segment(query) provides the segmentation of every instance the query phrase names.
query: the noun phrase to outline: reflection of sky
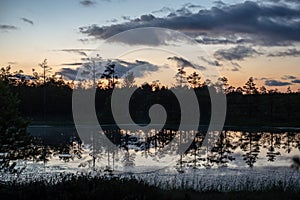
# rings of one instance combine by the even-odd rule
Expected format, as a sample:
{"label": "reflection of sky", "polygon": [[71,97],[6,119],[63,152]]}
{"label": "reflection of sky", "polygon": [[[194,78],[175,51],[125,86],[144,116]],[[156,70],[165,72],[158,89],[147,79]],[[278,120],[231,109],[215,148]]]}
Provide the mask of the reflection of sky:
{"label": "reflection of sky", "polygon": [[[261,138],[259,142],[259,149],[260,151],[254,164],[254,168],[269,167],[290,167],[292,163],[292,156],[299,156],[300,151],[295,145],[299,139],[299,132],[296,136],[290,137],[290,144],[291,152],[287,153],[283,146],[287,139],[283,133],[273,133],[273,142],[275,142],[275,138],[280,141],[280,146],[275,146],[275,152],[280,152],[280,155],[277,155],[275,161],[271,162],[267,160],[267,150],[270,146],[270,137],[269,133],[265,133]],[[142,150],[136,143],[140,145],[139,141],[145,141],[145,132],[139,131],[126,130],[119,133],[133,135],[138,138],[135,142],[129,143],[129,154],[134,157],[135,168],[136,167],[141,170],[148,167],[152,169],[157,168],[168,167],[175,168],[176,162],[179,158],[177,154],[169,156],[167,154],[162,154],[165,156],[161,159],[157,158],[153,145],[149,151]],[[69,137],[74,137],[75,128],[73,126],[55,127],[47,127],[35,126],[29,128],[29,132],[34,136],[43,138],[46,143],[55,144],[58,142],[63,143],[69,141]],[[71,168],[76,169],[80,163],[85,163],[92,159],[89,155],[92,151],[93,148],[91,144],[85,144],[83,153],[81,159],[75,158],[66,163],[58,158],[58,156],[54,156],[47,165],[50,166],[61,166],[65,168]],[[228,155],[232,156],[236,159],[232,161],[228,161],[228,168],[241,169],[245,169],[249,168],[242,156],[249,152],[249,145],[247,151],[243,151],[239,145],[238,147],[229,154],[225,153],[224,155]],[[116,169],[123,171],[122,170],[124,166],[124,150],[119,149],[115,154],[115,162],[114,162]],[[243,133],[239,131],[227,131],[227,138],[234,138],[230,140],[230,144],[237,144],[238,141]],[[100,157],[96,164],[100,168],[105,168],[108,162],[107,151],[104,149]],[[194,156],[192,151],[183,157],[183,161],[189,161],[192,167]],[[150,137],[157,133],[153,128],[147,135]],[[204,169],[203,164],[207,161],[200,161],[201,166],[200,169]],[[197,158],[206,158],[206,155],[198,155]],[[112,166],[112,152],[110,152],[110,163]],[[218,168],[217,164],[213,162],[213,168]],[[253,142],[252,150],[254,150],[255,142]],[[82,169],[88,170],[88,165]],[[244,141],[245,143],[249,142],[249,139]],[[266,144],[266,148],[262,146]],[[214,155],[218,155],[215,152]]]}
{"label": "reflection of sky", "polygon": [[[177,0],[173,1],[169,0],[165,1],[153,0],[154,1],[122,0],[117,0],[105,1],[97,0],[96,3],[90,6],[84,6],[77,1],[65,1],[55,0],[51,1],[41,0],[20,1],[14,0],[0,2],[0,25],[6,25],[15,26],[17,30],[6,29],[0,30],[0,67],[5,66],[12,63],[14,69],[22,68],[26,72],[31,73],[31,68],[38,68],[37,64],[41,62],[44,58],[47,58],[54,71],[58,71],[63,67],[67,67],[61,64],[81,62],[81,57],[77,54],[59,50],[66,49],[94,49],[99,47],[99,42],[79,32],[79,27],[84,27],[95,24],[100,27],[115,24],[123,24],[129,21],[123,18],[137,19],[142,15],[152,14],[156,17],[165,17],[168,13],[176,10],[184,13],[184,8],[189,7],[184,2]],[[299,50],[299,41],[286,46],[276,46],[272,47],[248,44],[246,46],[252,46],[259,54],[254,57],[248,57],[244,59],[236,61],[223,61],[223,66],[218,68],[222,75],[229,77],[229,83],[236,86],[243,85],[251,75],[257,78],[256,82],[260,85],[265,83],[265,78],[279,82],[278,88],[285,91],[287,86],[284,82],[291,83],[291,80],[283,80],[281,77],[285,75],[293,75],[300,80],[299,56],[267,57],[266,53],[287,51],[289,49],[295,49]],[[201,8],[199,1],[191,0],[189,5],[194,5],[189,8],[194,14],[200,9],[206,8],[209,9],[213,6],[218,6],[222,8],[221,4],[217,5],[211,1],[201,1]],[[235,47],[236,45],[229,45],[220,44],[216,45],[204,45],[205,50],[212,55],[216,50]],[[238,0],[227,0],[223,2],[234,5],[243,2]],[[154,56],[147,61],[155,63],[160,60],[159,56]],[[295,83],[290,85],[294,91],[299,88],[299,84]],[[290,8],[296,8],[295,4],[291,4]],[[84,42],[78,41],[89,39],[89,42]],[[299,18],[299,12],[295,16]],[[27,21],[20,19],[25,17]],[[251,30],[254,32],[260,30]]]}

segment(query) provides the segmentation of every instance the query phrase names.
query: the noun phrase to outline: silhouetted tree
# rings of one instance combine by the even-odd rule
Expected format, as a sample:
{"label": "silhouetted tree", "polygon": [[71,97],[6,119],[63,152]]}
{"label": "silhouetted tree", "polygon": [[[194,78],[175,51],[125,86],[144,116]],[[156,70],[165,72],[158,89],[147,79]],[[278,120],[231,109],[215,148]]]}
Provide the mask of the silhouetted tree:
{"label": "silhouetted tree", "polygon": [[0,81],[0,128],[0,154],[1,152],[0,168],[12,172],[16,172],[14,168],[16,165],[16,160],[21,159],[30,159],[36,155],[36,153],[32,147],[33,143],[33,139],[26,131],[27,127],[29,123],[20,117],[18,110],[18,101],[16,96],[11,93],[8,87],[4,82]]}
{"label": "silhouetted tree", "polygon": [[43,84],[45,84],[47,80],[47,75],[52,69],[52,68],[48,66],[47,59],[44,59],[44,61],[38,65],[42,68],[43,72],[43,76],[42,74],[43,80]]}
{"label": "silhouetted tree", "polygon": [[183,66],[178,66],[177,72],[175,76],[177,84],[179,87],[183,87],[187,82],[187,79],[186,72]]}
{"label": "silhouetted tree", "polygon": [[248,81],[247,81],[243,87],[246,94],[257,94],[258,92],[256,86],[256,84],[254,82],[254,78],[252,77],[250,77]]}
{"label": "silhouetted tree", "polygon": [[133,72],[128,72],[124,77],[122,85],[122,87],[128,87],[128,88],[136,86],[135,85],[135,78]]}
{"label": "silhouetted tree", "polygon": [[188,82],[192,88],[200,88],[202,85],[201,80],[201,76],[196,72],[194,72],[188,76],[187,79]]}
{"label": "silhouetted tree", "polygon": [[118,82],[118,77],[115,73],[115,64],[113,63],[108,63],[105,67],[105,69],[101,77],[102,78],[106,79],[108,82],[108,88],[114,88],[115,86]]}

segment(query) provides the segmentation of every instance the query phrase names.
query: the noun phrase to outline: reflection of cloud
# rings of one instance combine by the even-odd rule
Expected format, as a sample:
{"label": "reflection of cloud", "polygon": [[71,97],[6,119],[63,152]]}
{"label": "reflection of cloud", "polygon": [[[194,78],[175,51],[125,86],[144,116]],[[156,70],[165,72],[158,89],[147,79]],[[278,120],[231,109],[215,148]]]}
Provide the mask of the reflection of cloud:
{"label": "reflection of cloud", "polygon": [[270,86],[287,86],[292,84],[289,82],[285,82],[279,81],[272,79],[271,80],[267,80],[265,81],[265,85]]}
{"label": "reflection of cloud", "polygon": [[156,17],[152,15],[144,15],[139,18],[122,23],[108,26],[102,26],[94,25],[82,27],[79,29],[81,33],[100,39],[105,39],[121,32],[135,28],[148,27],[157,27],[168,28],[182,31],[195,37],[204,32],[208,32],[214,35],[235,35],[233,34],[243,35],[250,39],[254,43],[268,45],[286,45],[295,42],[300,41],[300,7],[293,7],[283,4],[265,4],[249,1],[242,3],[237,3],[233,5],[228,5],[217,7],[213,7],[210,9],[200,9],[197,13],[189,11],[189,8],[185,7],[172,14],[167,17]]}
{"label": "reflection of cloud", "polygon": [[287,56],[296,57],[300,56],[300,50],[298,50],[294,48],[295,49],[289,49],[285,51],[278,52],[269,54],[268,56],[271,57],[283,57]]}
{"label": "reflection of cloud", "polygon": [[34,25],[34,22],[33,21],[26,18],[21,18],[21,20],[32,25]]}
{"label": "reflection of cloud", "polygon": [[251,47],[247,47],[239,45],[235,47],[227,49],[223,49],[217,50],[214,54],[215,57],[219,60],[231,60],[229,61],[236,60],[244,60],[244,58],[251,57],[252,57],[255,55],[259,54],[256,50]]}
{"label": "reflection of cloud", "polygon": [[0,25],[0,30],[5,30],[3,31],[10,30],[17,30],[18,28],[18,27],[11,25]]}
{"label": "reflection of cloud", "polygon": [[189,61],[181,57],[174,56],[172,57],[168,57],[168,60],[171,60],[176,62],[179,68],[180,67],[192,68],[200,70],[205,70],[206,68],[207,67],[197,65],[197,64],[192,63]]}

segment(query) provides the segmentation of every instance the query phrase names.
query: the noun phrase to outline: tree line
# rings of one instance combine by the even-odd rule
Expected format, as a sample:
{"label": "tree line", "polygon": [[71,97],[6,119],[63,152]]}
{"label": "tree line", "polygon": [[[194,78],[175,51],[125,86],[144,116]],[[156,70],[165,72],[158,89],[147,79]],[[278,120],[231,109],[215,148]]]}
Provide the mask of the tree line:
{"label": "tree line", "polygon": [[136,89],[130,101],[130,114],[134,121],[138,123],[145,123],[149,122],[148,111],[153,104],[160,104],[164,106],[168,115],[167,123],[175,124],[180,122],[180,106],[175,96],[170,89],[179,88],[189,90],[194,90],[198,99],[201,115],[201,120],[200,124],[206,124],[210,121],[211,107],[210,92],[225,93],[227,97],[227,109],[226,124],[231,125],[299,125],[300,117],[299,110],[300,92],[292,92],[289,87],[286,93],[282,93],[275,89],[268,90],[263,86],[258,89],[252,76],[242,87],[237,87],[230,86],[226,77],[220,77],[217,82],[213,83],[210,80],[202,81],[200,76],[196,71],[188,75],[183,66],[178,68],[178,70],[174,77],[177,83],[170,88],[161,84],[158,80],[151,83],[145,83],[139,86],[135,85],[135,78],[133,72],[128,72],[121,81],[116,73],[115,64],[109,61],[104,67],[103,72],[99,73],[99,68],[95,62],[91,62],[84,65],[84,69],[81,73],[82,77],[87,77],[76,83],[64,80],[63,75],[58,73],[51,74],[51,67],[49,67],[46,59],[39,65],[43,72],[38,74],[37,70],[33,70],[32,76],[24,75],[23,71],[11,72],[10,66],[1,68],[0,73],[0,81],[6,84],[17,95],[20,100],[20,109],[21,115],[35,121],[45,122],[56,121],[72,122],[72,92],[75,90],[82,90],[88,92],[92,88],[96,88],[96,96],[95,105],[99,121],[102,123],[115,124],[111,113],[110,106],[111,95],[113,90],[125,90],[129,88]]}

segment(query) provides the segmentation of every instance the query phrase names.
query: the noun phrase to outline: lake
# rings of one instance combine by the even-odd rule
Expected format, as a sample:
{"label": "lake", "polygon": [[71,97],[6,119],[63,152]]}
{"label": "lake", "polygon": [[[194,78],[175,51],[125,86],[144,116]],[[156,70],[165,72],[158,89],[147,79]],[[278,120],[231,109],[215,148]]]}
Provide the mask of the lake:
{"label": "lake", "polygon": [[[225,127],[223,131],[219,133],[217,140],[213,141],[209,148],[203,147],[203,142],[206,136],[205,127],[199,128],[199,130],[190,130],[188,129],[179,131],[173,126],[165,127],[161,129],[152,128],[147,130],[132,130],[129,124],[127,129],[119,129],[114,126],[103,126],[101,131],[95,135],[89,133],[91,126],[82,126],[87,133],[83,142],[79,136],[74,126],[44,126],[29,126],[28,131],[35,137],[40,138],[45,146],[55,147],[55,151],[49,160],[46,164],[46,169],[51,171],[72,170],[87,170],[91,169],[115,171],[123,171],[138,172],[165,169],[174,170],[180,173],[184,173],[190,169],[207,169],[211,168],[220,169],[226,168],[237,169],[268,167],[290,167],[292,164],[292,157],[300,155],[300,130],[293,128],[253,128]],[[185,149],[180,154],[178,150],[179,143],[186,142]],[[188,134],[190,142],[183,141]],[[104,137],[108,139],[109,143],[101,141]],[[100,133],[104,136],[97,138]]]}

